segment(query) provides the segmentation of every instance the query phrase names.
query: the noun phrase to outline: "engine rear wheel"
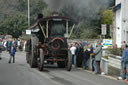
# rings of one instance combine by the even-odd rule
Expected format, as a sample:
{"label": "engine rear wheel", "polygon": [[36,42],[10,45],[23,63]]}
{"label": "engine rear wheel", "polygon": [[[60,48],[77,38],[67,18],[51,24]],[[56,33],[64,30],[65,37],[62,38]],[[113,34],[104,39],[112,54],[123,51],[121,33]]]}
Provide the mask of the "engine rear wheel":
{"label": "engine rear wheel", "polygon": [[30,59],[30,64],[31,68],[33,68],[37,67],[37,60],[36,53],[36,49],[37,48],[33,47]]}
{"label": "engine rear wheel", "polygon": [[41,49],[39,49],[40,53],[38,61],[38,67],[40,71],[42,71],[44,67],[44,54],[43,49],[39,48]]}
{"label": "engine rear wheel", "polygon": [[36,49],[36,45],[38,42],[38,38],[34,35],[32,35],[31,40],[31,50],[32,48],[30,58],[30,64],[31,68],[33,68],[37,67],[37,62]]}
{"label": "engine rear wheel", "polygon": [[66,66],[67,71],[71,71],[72,67],[72,55],[70,50],[68,50],[68,56]]}
{"label": "engine rear wheel", "polygon": [[28,52],[26,52],[26,62],[29,63],[29,56],[30,56]]}

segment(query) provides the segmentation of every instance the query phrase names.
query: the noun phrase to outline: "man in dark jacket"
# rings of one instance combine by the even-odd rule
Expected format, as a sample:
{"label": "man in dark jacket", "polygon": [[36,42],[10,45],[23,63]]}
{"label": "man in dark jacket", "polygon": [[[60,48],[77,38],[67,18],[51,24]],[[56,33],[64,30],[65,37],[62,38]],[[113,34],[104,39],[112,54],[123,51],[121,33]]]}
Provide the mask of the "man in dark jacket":
{"label": "man in dark jacket", "polygon": [[82,46],[79,45],[77,48],[76,53],[76,57],[77,55],[76,59],[76,63],[77,67],[81,67],[82,66],[83,54],[83,50]]}
{"label": "man in dark jacket", "polygon": [[11,47],[9,49],[10,58],[8,62],[9,63],[11,63],[11,59],[13,58],[13,63],[15,63],[15,58],[16,46],[15,45],[11,45]]}
{"label": "man in dark jacket", "polygon": [[88,69],[87,61],[89,60],[90,56],[90,49],[89,48],[85,50],[83,56],[83,60],[82,65],[83,63],[83,69]]}

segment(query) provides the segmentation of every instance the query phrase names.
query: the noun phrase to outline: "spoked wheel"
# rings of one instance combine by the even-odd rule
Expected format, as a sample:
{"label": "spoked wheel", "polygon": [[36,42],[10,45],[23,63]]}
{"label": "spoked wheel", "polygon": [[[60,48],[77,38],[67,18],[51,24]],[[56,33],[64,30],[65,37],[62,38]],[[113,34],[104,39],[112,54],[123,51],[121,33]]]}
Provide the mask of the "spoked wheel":
{"label": "spoked wheel", "polygon": [[31,68],[37,67],[37,62],[36,49],[36,45],[38,42],[38,41],[37,37],[33,36],[31,38],[31,49],[30,60],[29,64],[30,63]]}
{"label": "spoked wheel", "polygon": [[66,64],[66,67],[67,71],[71,71],[72,65],[72,55],[70,50],[68,50],[68,56]]}
{"label": "spoked wheel", "polygon": [[43,49],[40,48],[39,50],[40,52],[38,60],[38,67],[40,71],[42,71],[44,67],[44,54]]}
{"label": "spoked wheel", "polygon": [[37,62],[36,51],[35,52],[36,48],[32,47],[32,52],[30,56],[30,63],[29,61],[31,68],[33,68],[37,67]]}

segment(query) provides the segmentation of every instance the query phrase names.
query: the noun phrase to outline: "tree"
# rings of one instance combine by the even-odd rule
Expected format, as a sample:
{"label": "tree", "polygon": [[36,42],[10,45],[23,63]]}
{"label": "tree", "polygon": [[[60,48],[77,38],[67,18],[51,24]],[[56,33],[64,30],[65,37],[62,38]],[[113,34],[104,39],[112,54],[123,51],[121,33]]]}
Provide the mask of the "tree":
{"label": "tree", "polygon": [[4,34],[8,34],[13,36],[13,37],[17,38],[23,33],[21,32],[26,30],[28,26],[27,19],[26,17],[19,14],[14,14],[16,15],[11,16],[13,15],[7,17],[4,21],[1,21],[0,29],[3,33]]}
{"label": "tree", "polygon": [[31,0],[30,5],[30,18],[31,16],[30,20],[31,18],[31,23],[35,23],[33,22],[35,18],[38,14],[42,13],[42,10],[45,10],[43,9],[47,7],[46,2],[45,4],[43,0]]}
{"label": "tree", "polygon": [[111,24],[112,26],[112,22],[113,14],[112,10],[105,10],[102,15],[102,24],[106,24],[107,26],[107,33],[106,37],[109,38],[110,37],[109,33],[110,35],[110,29],[109,28]]}
{"label": "tree", "polygon": [[52,12],[48,7],[46,8],[44,8],[43,12],[42,12],[44,16],[44,17],[49,16],[53,13]]}
{"label": "tree", "polygon": [[[27,10],[28,12],[27,3],[28,3],[27,0],[11,0],[11,2],[10,4],[10,0],[1,0],[0,3],[0,9],[1,7],[0,12],[1,10],[0,17],[0,34],[7,34],[14,35],[12,36],[18,38],[22,33],[23,30],[24,32],[26,28],[27,30]],[[36,16],[40,13],[42,13],[42,10],[48,6],[44,3],[44,1],[42,0],[31,0],[30,3],[30,13],[31,25],[34,21],[35,16]]]}
{"label": "tree", "polygon": [[72,33],[74,34],[70,37],[72,38],[85,39],[96,39],[98,34],[96,31],[97,28],[93,27],[94,28],[90,28],[84,24],[83,24],[78,28],[77,29],[77,30]]}
{"label": "tree", "polygon": [[111,25],[112,23],[112,19],[113,15],[112,10],[105,10],[103,13],[102,23],[104,24]]}

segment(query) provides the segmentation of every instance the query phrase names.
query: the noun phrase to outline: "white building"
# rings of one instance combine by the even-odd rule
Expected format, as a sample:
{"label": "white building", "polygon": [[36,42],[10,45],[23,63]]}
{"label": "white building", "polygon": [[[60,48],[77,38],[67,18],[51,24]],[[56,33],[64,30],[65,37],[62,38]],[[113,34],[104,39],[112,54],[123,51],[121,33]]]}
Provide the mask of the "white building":
{"label": "white building", "polygon": [[115,0],[115,7],[113,9],[115,13],[114,16],[115,14],[114,20],[114,24],[113,22],[114,27],[113,32],[113,40],[114,42],[117,46],[118,47],[120,48],[121,46],[121,42],[124,41],[128,42],[128,0]]}

